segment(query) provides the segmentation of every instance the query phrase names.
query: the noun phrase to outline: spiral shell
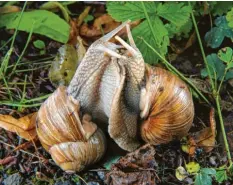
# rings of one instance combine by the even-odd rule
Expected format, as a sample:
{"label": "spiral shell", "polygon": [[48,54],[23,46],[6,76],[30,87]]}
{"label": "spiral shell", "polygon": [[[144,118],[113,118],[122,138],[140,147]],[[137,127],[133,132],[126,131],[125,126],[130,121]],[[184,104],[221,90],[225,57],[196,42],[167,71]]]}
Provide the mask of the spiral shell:
{"label": "spiral shell", "polygon": [[174,74],[161,68],[147,66],[146,75],[146,85],[145,89],[141,91],[140,107],[142,111],[141,116],[143,119],[141,127],[141,135],[143,140],[151,144],[157,145],[158,144],[166,143],[174,139],[180,138],[186,135],[192,124],[194,116],[194,107],[192,97],[190,92],[186,84]]}
{"label": "spiral shell", "polygon": [[[38,112],[36,129],[37,127],[37,133],[42,145],[51,155],[53,159],[63,170],[68,171],[80,171],[87,166],[96,162],[104,155],[106,148],[106,144],[105,137],[102,131],[91,121],[91,117],[86,114],[82,116],[79,110],[79,103],[70,96],[67,96],[66,87],[60,86],[43,104]],[[82,117],[82,120],[79,119]]]}

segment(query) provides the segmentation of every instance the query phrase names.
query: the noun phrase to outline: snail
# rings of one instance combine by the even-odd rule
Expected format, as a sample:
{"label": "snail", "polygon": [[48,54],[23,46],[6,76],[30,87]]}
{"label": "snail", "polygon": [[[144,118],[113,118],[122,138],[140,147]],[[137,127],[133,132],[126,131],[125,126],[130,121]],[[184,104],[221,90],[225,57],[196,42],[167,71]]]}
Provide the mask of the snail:
{"label": "snail", "polygon": [[53,159],[64,171],[68,172],[72,172],[75,170],[80,171],[89,165],[96,162],[104,155],[106,148],[106,140],[104,135],[102,131],[97,128],[96,124],[91,121],[91,116],[87,114],[81,115],[80,109],[79,102],[67,95],[65,86],[59,86],[55,92],[45,101],[38,112],[37,118],[36,125],[37,134],[42,145],[51,155]]}
{"label": "snail", "polygon": [[[88,49],[84,57],[80,63],[68,87],[63,86],[59,86],[55,92],[44,102],[37,113],[36,124],[36,129],[38,137],[42,145],[51,155],[54,161],[64,170],[68,172],[79,171],[96,162],[102,158],[106,149],[106,140],[101,128],[107,128],[108,133],[113,140],[123,149],[129,151],[133,151],[142,145],[142,141],[155,145],[163,143],[167,143],[173,139],[180,138],[187,134],[191,126],[194,115],[194,107],[191,94],[186,84],[174,74],[161,68],[155,67],[145,64],[142,55],[136,46],[130,31],[129,20],[109,33],[94,42]],[[120,37],[115,35],[126,27],[129,44],[124,41]],[[115,36],[118,44],[110,42],[110,39]]]}

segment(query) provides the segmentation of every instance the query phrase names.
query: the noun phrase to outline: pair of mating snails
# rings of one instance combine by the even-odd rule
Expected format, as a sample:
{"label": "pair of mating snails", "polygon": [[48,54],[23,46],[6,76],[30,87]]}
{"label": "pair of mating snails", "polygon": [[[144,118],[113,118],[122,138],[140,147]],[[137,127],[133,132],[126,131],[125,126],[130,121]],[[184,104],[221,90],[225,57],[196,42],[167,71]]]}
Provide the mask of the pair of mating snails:
{"label": "pair of mating snails", "polygon": [[[133,151],[141,145],[140,141],[140,137],[146,142],[155,145],[168,142],[176,138],[180,138],[186,134],[190,128],[194,117],[194,107],[191,95],[185,83],[173,74],[163,69],[150,66],[144,63],[142,55],[135,44],[130,31],[129,22],[125,22],[109,33],[96,41],[90,46],[78,67],[74,76],[68,87],[60,86],[42,105],[37,116],[37,134],[43,146],[51,155],[54,161],[65,171],[80,171],[87,166],[96,162],[103,156],[106,149],[106,143],[104,133],[99,129],[107,125],[108,132],[111,138],[123,149],[129,151]],[[129,44],[116,35],[120,31],[126,27]],[[110,40],[113,36],[121,45],[110,42]],[[137,133],[140,128],[140,134]]]}

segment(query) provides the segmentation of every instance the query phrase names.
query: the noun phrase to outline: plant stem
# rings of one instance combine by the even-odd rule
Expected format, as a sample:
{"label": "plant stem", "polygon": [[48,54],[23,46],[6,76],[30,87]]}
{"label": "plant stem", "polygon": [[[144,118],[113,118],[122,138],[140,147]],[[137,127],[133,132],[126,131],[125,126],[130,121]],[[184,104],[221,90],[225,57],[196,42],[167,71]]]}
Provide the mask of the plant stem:
{"label": "plant stem", "polygon": [[34,23],[36,22],[33,22],[29,35],[26,43],[24,48],[17,61],[16,62],[16,63],[13,68],[12,73],[11,72],[10,77],[13,73],[14,74],[15,71],[18,65],[18,64],[23,56],[26,50],[31,39],[32,33],[33,33]]}
{"label": "plant stem", "polygon": [[[225,148],[227,153],[228,160],[230,167],[228,168],[231,168],[233,163],[232,161],[231,154],[229,149],[229,145],[227,139],[226,133],[225,130],[224,123],[221,110],[220,101],[220,96],[219,92],[224,78],[222,79],[218,90],[217,91],[217,87],[214,84],[213,80],[211,77],[210,69],[209,68],[206,58],[204,50],[200,36],[197,26],[197,24],[192,10],[191,12],[192,20],[194,25],[197,36],[199,43],[203,58],[208,74],[210,81],[212,89],[212,92],[214,96],[217,108],[220,125],[224,141]],[[191,8],[192,9],[190,2],[189,1],[189,5]],[[225,75],[224,76],[225,78]]]}
{"label": "plant stem", "polygon": [[144,13],[146,17],[146,21],[147,20],[151,31],[153,35],[153,37],[158,47],[159,47],[159,45],[158,41],[156,37],[156,33],[155,35],[154,30],[153,28],[148,14],[145,6],[143,1],[141,1],[141,3]]}
{"label": "plant stem", "polygon": [[200,92],[196,86],[181,73],[174,67],[162,56],[147,42],[142,38],[141,38],[146,45],[157,55],[158,55],[158,56],[167,67],[171,69],[171,71],[172,71],[179,76],[188,84],[196,91],[198,95],[200,95],[203,99],[204,100],[210,105],[211,105],[207,98]]}
{"label": "plant stem", "polygon": [[233,165],[231,164],[233,164],[231,155],[227,139],[225,130],[224,123],[222,116],[221,108],[220,103],[220,97],[218,93],[215,100],[219,117],[220,124],[222,133],[225,146],[225,147],[227,154],[228,159],[230,167]]}
{"label": "plant stem", "polygon": [[208,63],[206,59],[206,57],[202,43],[198,29],[197,25],[193,12],[192,7],[189,1],[189,5],[192,11],[191,10],[191,15],[194,26],[198,40],[202,55],[207,71],[210,81],[211,85],[213,91],[215,91],[215,88],[213,80],[211,77],[211,74]]}

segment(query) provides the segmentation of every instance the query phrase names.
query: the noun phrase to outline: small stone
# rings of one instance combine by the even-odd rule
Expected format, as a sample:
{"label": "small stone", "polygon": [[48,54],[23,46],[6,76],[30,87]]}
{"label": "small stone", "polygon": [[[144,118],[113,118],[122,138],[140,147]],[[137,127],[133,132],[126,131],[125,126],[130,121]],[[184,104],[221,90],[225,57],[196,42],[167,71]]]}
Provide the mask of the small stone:
{"label": "small stone", "polygon": [[100,183],[92,181],[90,182],[88,182],[87,185],[100,185]]}
{"label": "small stone", "polygon": [[101,171],[98,171],[97,173],[99,178],[102,180],[106,179],[105,178],[105,172]]}
{"label": "small stone", "polygon": [[14,174],[9,176],[3,181],[4,185],[21,185],[23,181],[23,177],[18,173],[16,173]]}
{"label": "small stone", "polygon": [[[75,185],[75,183],[68,180],[64,181],[58,181],[53,185]],[[76,183],[76,185],[77,185],[77,184]]]}

